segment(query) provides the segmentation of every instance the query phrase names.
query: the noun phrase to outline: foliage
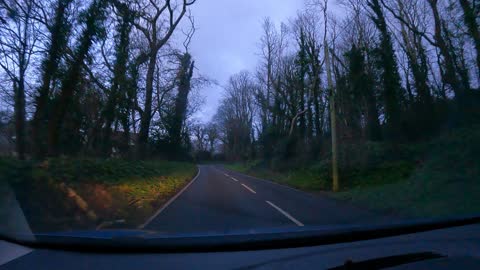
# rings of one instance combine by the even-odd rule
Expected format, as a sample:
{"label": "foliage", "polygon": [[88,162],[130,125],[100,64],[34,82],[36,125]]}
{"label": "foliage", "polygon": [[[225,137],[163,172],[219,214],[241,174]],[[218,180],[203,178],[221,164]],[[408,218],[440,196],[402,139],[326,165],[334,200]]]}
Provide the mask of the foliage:
{"label": "foliage", "polygon": [[[23,210],[34,231],[50,231],[94,228],[104,222],[116,220],[126,220],[119,226],[132,228],[141,224],[165,202],[186,184],[197,173],[194,164],[160,161],[141,161],[84,159],[54,158],[39,162],[28,161],[22,162],[12,159],[0,159],[0,180],[3,184],[8,183],[12,186]],[[62,184],[69,188],[85,201],[88,207],[97,217],[93,220],[89,219],[86,212],[79,208],[62,188]]]}
{"label": "foliage", "polygon": [[345,199],[366,205],[370,207],[390,211],[394,210],[402,214],[419,217],[443,217],[449,215],[468,215],[479,211],[479,190],[477,182],[480,171],[480,165],[476,157],[480,149],[477,142],[480,137],[478,125],[448,132],[439,138],[430,141],[425,149],[425,160],[415,168],[411,176],[399,182],[386,185],[369,187],[359,187],[337,195],[338,198]]}
{"label": "foliage", "polygon": [[[5,102],[14,104],[15,154],[21,159],[34,157],[39,159],[64,155],[72,156],[109,157],[113,156],[132,157],[148,157],[147,145],[151,140],[152,130],[168,131],[167,122],[174,131],[175,142],[169,144],[188,149],[188,143],[180,146],[180,132],[187,133],[189,128],[183,125],[192,112],[185,112],[192,107],[188,93],[199,85],[193,73],[193,57],[187,52],[195,27],[188,8],[196,1],[154,1],[94,0],[82,2],[69,0],[24,0],[19,1],[0,1],[1,20],[0,25],[0,75],[3,84],[0,96]],[[169,43],[181,21],[188,17],[192,24],[183,46],[185,53]],[[176,102],[173,122],[164,117],[167,105]],[[184,153],[177,155],[169,153],[173,157],[186,157]]]}
{"label": "foliage", "polygon": [[[340,20],[334,20],[326,7],[329,1],[309,1],[308,8],[292,20],[278,28],[267,18],[263,24],[263,33],[260,43],[260,56],[256,78],[252,79],[248,91],[255,93],[255,100],[237,109],[228,98],[224,99],[217,115],[238,115],[253,102],[253,121],[241,121],[242,131],[228,127],[236,121],[213,119],[219,127],[229,131],[222,134],[223,149],[229,161],[245,161],[242,169],[248,171],[248,160],[261,158],[261,165],[251,171],[263,171],[267,177],[270,170],[279,173],[279,180],[298,187],[327,190],[332,187],[330,174],[337,174],[328,167],[339,165],[341,179],[340,188],[346,190],[355,187],[397,182],[410,176],[423,158],[426,146],[443,132],[478,123],[479,105],[477,66],[478,58],[476,22],[472,18],[473,6],[467,1],[387,1],[375,0],[343,1],[340,6],[347,14]],[[230,143],[239,141],[245,130],[253,131],[249,140],[245,140],[240,151],[232,151]],[[318,16],[325,13],[323,22]]]}
{"label": "foliage", "polygon": [[[344,163],[341,169],[341,175],[344,180],[341,193],[327,193],[335,198],[345,200],[377,210],[409,217],[444,217],[452,215],[468,215],[480,211],[480,189],[477,182],[480,171],[480,163],[477,158],[480,146],[477,142],[480,138],[480,126],[474,125],[446,131],[440,136],[427,142],[393,147],[377,143],[370,143],[362,146],[358,145],[348,154],[352,159],[347,167]],[[227,168],[271,180],[310,192],[327,191],[331,188],[330,164],[327,159],[298,169],[279,171],[270,170],[260,162],[228,165]]]}

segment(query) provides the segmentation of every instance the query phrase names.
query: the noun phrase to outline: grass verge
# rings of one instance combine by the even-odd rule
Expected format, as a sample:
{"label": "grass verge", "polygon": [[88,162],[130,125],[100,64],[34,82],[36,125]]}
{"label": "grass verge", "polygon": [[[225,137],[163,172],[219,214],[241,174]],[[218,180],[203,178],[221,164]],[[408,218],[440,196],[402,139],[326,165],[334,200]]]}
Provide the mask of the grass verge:
{"label": "grass verge", "polygon": [[[392,159],[388,153],[392,153],[392,149],[374,150],[380,153],[373,163],[364,165],[357,162],[348,168],[341,168],[341,192],[337,193],[327,192],[329,196],[369,208],[411,217],[440,217],[476,214],[480,213],[480,161],[477,156],[480,151],[480,127],[470,127],[448,132],[430,142],[405,146],[396,146],[395,154],[398,158]],[[258,162],[253,162],[232,164],[225,166],[229,169],[267,179],[299,189],[310,192],[331,190],[330,165],[328,161],[320,161],[301,168],[286,170],[272,170]],[[352,155],[351,159],[358,158],[358,155]],[[361,156],[365,160],[371,159]],[[370,151],[359,151],[365,153]]]}
{"label": "grass verge", "polygon": [[131,229],[141,224],[169,199],[185,186],[195,176],[197,170],[194,164],[162,161],[139,161],[76,159],[57,158],[39,162],[29,161],[25,162],[9,159],[0,159],[0,181],[10,184],[33,231],[36,232],[93,229],[102,224],[108,224],[112,221],[119,221],[112,226]]}

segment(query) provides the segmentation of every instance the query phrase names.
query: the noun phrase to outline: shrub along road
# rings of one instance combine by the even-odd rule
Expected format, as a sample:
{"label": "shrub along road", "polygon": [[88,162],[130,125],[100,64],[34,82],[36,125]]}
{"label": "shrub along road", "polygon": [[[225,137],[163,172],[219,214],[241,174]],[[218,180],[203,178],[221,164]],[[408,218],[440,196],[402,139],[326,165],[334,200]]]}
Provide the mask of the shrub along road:
{"label": "shrub along road", "polygon": [[239,173],[226,170],[219,166],[199,166],[200,171],[194,182],[170,204],[158,213],[144,228],[150,230],[167,233],[225,233],[240,230],[253,232],[264,229],[292,227],[299,226],[311,226],[370,223],[391,221],[391,217],[383,216],[352,205],[322,196],[316,196],[270,182],[250,177]]}
{"label": "shrub along road", "polygon": [[[186,185],[198,173],[195,164],[188,163],[161,161],[133,161],[112,159],[108,160],[57,158],[41,162],[29,161],[22,162],[14,159],[0,159],[0,185],[9,183],[27,219],[31,228],[35,232],[49,232],[79,230],[87,230],[117,228],[135,228],[149,217],[162,205]],[[8,207],[5,201],[0,200],[0,220],[2,220],[2,208]],[[0,196],[2,190],[0,186]]]}

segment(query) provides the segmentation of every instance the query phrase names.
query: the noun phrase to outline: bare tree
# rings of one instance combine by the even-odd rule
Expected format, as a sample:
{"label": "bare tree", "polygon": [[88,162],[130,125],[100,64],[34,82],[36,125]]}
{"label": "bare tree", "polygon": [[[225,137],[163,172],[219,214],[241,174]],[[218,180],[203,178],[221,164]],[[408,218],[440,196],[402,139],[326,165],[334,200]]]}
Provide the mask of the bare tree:
{"label": "bare tree", "polygon": [[201,152],[205,152],[207,151],[208,141],[208,135],[206,127],[202,124],[197,123],[199,124],[193,124],[191,127],[191,131],[194,137],[194,140],[196,151]]}
{"label": "bare tree", "polygon": [[263,22],[262,27],[263,31],[263,35],[260,42],[261,55],[261,64],[258,70],[257,75],[261,86],[257,95],[258,102],[261,108],[261,116],[260,114],[262,129],[262,133],[265,133],[269,124],[269,118],[272,95],[273,75],[274,64],[278,42],[277,38],[278,35],[274,25],[270,18],[266,18]]}
{"label": "bare tree", "polygon": [[446,26],[445,22],[442,18],[440,13],[438,0],[428,0],[426,1],[430,9],[433,22],[432,28],[434,33],[430,34],[426,28],[422,29],[419,29],[414,26],[397,12],[384,0],[380,0],[382,4],[394,17],[400,21],[414,33],[421,36],[431,45],[439,49],[438,60],[440,67],[440,71],[443,83],[454,91],[456,97],[461,98],[464,94],[466,90],[458,77],[458,71],[454,60],[453,49],[449,47],[447,40],[445,38],[446,30],[445,25]]}
{"label": "bare tree", "polygon": [[16,151],[20,159],[24,159],[27,145],[26,136],[26,98],[27,72],[30,67],[32,56],[34,55],[38,36],[37,26],[33,18],[35,11],[35,4],[33,0],[0,0],[0,10],[4,11],[7,15],[0,24],[0,67],[6,73],[13,91],[15,128],[16,134]]}
{"label": "bare tree", "polygon": [[475,0],[471,3],[471,1],[467,0],[458,0],[461,6],[464,13],[464,21],[468,29],[468,31],[472,39],[473,39],[476,51],[476,61],[477,65],[478,77],[480,80],[480,28],[477,19],[479,15],[478,7],[475,7]]}
{"label": "bare tree", "polygon": [[254,96],[257,87],[248,72],[242,72],[231,77],[225,89],[226,95],[222,101],[215,118],[217,124],[222,131],[223,135],[224,146],[228,157],[234,160],[243,160],[248,159],[253,141],[253,122],[256,111]]}
{"label": "bare tree", "polygon": [[209,151],[213,154],[214,154],[216,144],[219,138],[218,128],[216,124],[214,123],[209,123],[206,127],[207,138],[209,147]]}
{"label": "bare tree", "polygon": [[139,15],[139,19],[134,22],[135,27],[142,33],[147,42],[148,46],[147,51],[143,52],[138,58],[138,63],[147,63],[147,67],[145,83],[145,94],[144,107],[141,112],[141,121],[138,141],[139,145],[139,152],[140,156],[144,156],[148,139],[152,115],[152,107],[155,71],[159,51],[166,45],[175,31],[179,24],[187,13],[188,7],[194,4],[197,0],[182,0],[180,4],[175,1],[166,0],[161,3],[157,0],[150,0],[146,1],[137,1],[137,11]]}

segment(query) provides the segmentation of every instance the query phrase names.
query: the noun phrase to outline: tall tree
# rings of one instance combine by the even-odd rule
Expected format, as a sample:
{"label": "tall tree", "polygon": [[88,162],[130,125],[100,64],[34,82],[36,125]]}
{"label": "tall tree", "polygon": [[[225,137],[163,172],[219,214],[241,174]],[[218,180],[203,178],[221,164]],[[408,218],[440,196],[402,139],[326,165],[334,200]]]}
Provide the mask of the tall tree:
{"label": "tall tree", "polygon": [[[414,86],[417,94],[413,106],[414,113],[418,115],[418,124],[416,128],[426,131],[431,129],[434,122],[432,118],[433,114],[433,98],[431,92],[431,88],[429,84],[429,69],[426,49],[422,41],[422,37],[419,33],[421,32],[421,23],[424,9],[418,1],[412,1],[409,3],[405,3],[401,0],[397,1],[398,7],[398,15],[401,19],[399,22],[401,39],[403,42],[402,47],[405,52],[414,82]],[[409,75],[407,74],[407,80]]]}
{"label": "tall tree", "polygon": [[26,97],[27,71],[29,70],[32,56],[33,56],[38,36],[34,19],[36,5],[33,0],[10,1],[4,0],[0,0],[0,10],[6,11],[7,15],[4,22],[0,23],[0,67],[7,75],[13,89],[13,95],[16,143],[16,151],[19,158],[24,160],[27,146],[26,129]]}
{"label": "tall tree", "polygon": [[173,114],[170,125],[169,126],[170,142],[174,150],[174,155],[181,153],[180,149],[182,145],[182,132],[186,118],[187,109],[188,103],[188,97],[191,90],[191,82],[193,74],[195,64],[190,54],[188,52],[178,55],[180,64],[177,75],[177,81],[178,85],[177,88],[178,92],[175,98],[175,102]]}
{"label": "tall tree", "polygon": [[308,68],[307,67],[309,89],[308,90],[307,118],[309,123],[309,126],[307,131],[307,135],[310,139],[314,134],[318,137],[322,136],[322,120],[324,117],[323,108],[321,99],[322,95],[321,82],[322,84],[321,77],[323,65],[320,59],[321,49],[322,48],[319,28],[317,24],[317,18],[319,17],[312,14],[305,14],[302,20],[305,26],[304,33],[305,31],[305,40]]}
{"label": "tall tree", "polygon": [[478,76],[480,79],[480,29],[479,24],[477,20],[479,15],[478,12],[478,7],[475,7],[475,0],[471,3],[471,1],[467,0],[458,0],[463,10],[464,14],[464,20],[466,25],[468,29],[469,34],[471,37],[473,39],[476,51],[476,62],[477,66]]}
{"label": "tall tree", "polygon": [[272,21],[270,18],[266,18],[263,22],[262,27],[263,34],[260,43],[261,57],[260,61],[261,63],[257,71],[257,77],[259,84],[258,93],[256,93],[257,102],[260,107],[260,111],[261,131],[259,135],[259,139],[264,157],[269,158],[272,154],[273,146],[270,142],[274,136],[272,133],[273,127],[273,123],[272,118],[274,117],[272,107],[274,76],[275,62],[275,58],[277,54],[278,46],[278,34]]}
{"label": "tall tree", "polygon": [[[365,57],[362,50],[353,45],[351,49],[347,54],[348,61],[349,63],[347,77],[349,84],[350,90],[353,94],[352,95],[356,101],[361,100],[362,102],[361,107],[366,120],[366,135],[369,141],[377,141],[381,139],[381,132],[379,122],[379,118],[376,99],[373,90],[374,80],[366,68]],[[352,104],[353,106],[358,107],[359,104]]]}
{"label": "tall tree", "polygon": [[439,12],[438,5],[438,0],[427,0],[432,12],[434,21],[434,36],[435,44],[438,48],[443,61],[442,63],[442,78],[445,84],[451,87],[455,93],[455,95],[458,100],[462,100],[464,96],[466,89],[464,89],[461,83],[458,78],[454,60],[452,54],[452,52],[447,43],[444,37],[444,24]]}
{"label": "tall tree", "polygon": [[58,155],[60,148],[59,141],[61,134],[64,121],[67,111],[73,100],[76,89],[80,80],[85,60],[95,39],[100,35],[102,31],[101,24],[104,19],[104,14],[107,3],[107,0],[94,0],[86,11],[84,19],[85,28],[83,30],[79,38],[78,43],[73,53],[73,58],[70,63],[64,79],[62,81],[60,92],[56,98],[54,108],[48,124],[48,151],[51,156]]}
{"label": "tall tree", "polygon": [[[297,69],[296,70],[297,83],[298,95],[298,111],[302,112],[306,111],[305,101],[306,95],[306,78],[308,70],[307,48],[305,32],[304,29],[300,29],[299,37],[297,37],[298,49],[296,60]],[[306,122],[305,113],[301,113],[298,118],[299,122],[298,134],[300,139],[304,141],[306,130],[307,124]]]}
{"label": "tall tree", "polygon": [[56,4],[53,20],[51,24],[46,22],[50,37],[48,43],[48,47],[42,64],[41,73],[41,83],[36,92],[35,102],[36,108],[33,119],[33,142],[35,145],[35,153],[37,157],[41,157],[45,155],[47,151],[47,138],[48,110],[51,93],[51,87],[53,79],[57,77],[61,58],[65,55],[69,36],[70,36],[72,27],[71,23],[68,19],[68,9],[74,0],[58,0]]}
{"label": "tall tree", "polygon": [[213,154],[212,155],[214,154],[216,149],[215,148],[217,140],[219,139],[218,128],[214,123],[211,123],[206,127],[207,139],[209,147],[209,151]]}
{"label": "tall tree", "polygon": [[371,14],[371,18],[375,24],[379,31],[380,37],[380,42],[378,50],[380,63],[382,70],[383,93],[385,106],[385,117],[387,128],[387,134],[390,139],[398,139],[401,135],[400,121],[401,109],[400,103],[401,99],[401,89],[400,76],[398,72],[398,67],[394,49],[382,7],[379,0],[369,0],[367,4],[373,14]]}
{"label": "tall tree", "polygon": [[[128,80],[127,75],[128,63],[130,52],[130,35],[135,17],[133,12],[127,4],[118,2],[114,4],[118,14],[116,45],[115,44],[115,50],[116,58],[113,67],[113,76],[111,86],[108,95],[106,105],[103,112],[105,123],[103,143],[104,147],[104,153],[110,154],[111,148],[111,127],[115,118],[122,118],[123,122],[128,121],[128,113],[124,111],[128,110],[127,100],[128,98]],[[129,131],[128,124],[124,124],[124,131],[127,135]],[[126,145],[128,145],[129,138],[127,136],[126,141]],[[121,117],[122,110],[126,116]]]}
{"label": "tall tree", "polygon": [[139,63],[147,63],[144,107],[141,113],[141,118],[140,129],[138,139],[138,153],[140,157],[145,156],[152,116],[152,107],[155,73],[159,51],[167,44],[177,27],[187,12],[189,6],[194,4],[197,0],[182,0],[178,14],[176,14],[177,6],[174,1],[168,0],[164,1],[164,3],[160,5],[157,0],[149,0],[147,5],[140,7],[139,18],[135,23],[136,28],[142,33],[148,42],[148,50],[139,56]]}
{"label": "tall tree", "polygon": [[249,72],[242,72],[231,77],[227,86],[225,98],[221,102],[220,106],[215,117],[216,122],[220,129],[223,136],[222,140],[224,143],[225,152],[228,159],[235,160],[246,160],[251,156],[250,150],[253,143],[252,132],[253,134],[253,122],[256,111],[254,99],[254,94],[257,90],[257,87],[250,76]]}

